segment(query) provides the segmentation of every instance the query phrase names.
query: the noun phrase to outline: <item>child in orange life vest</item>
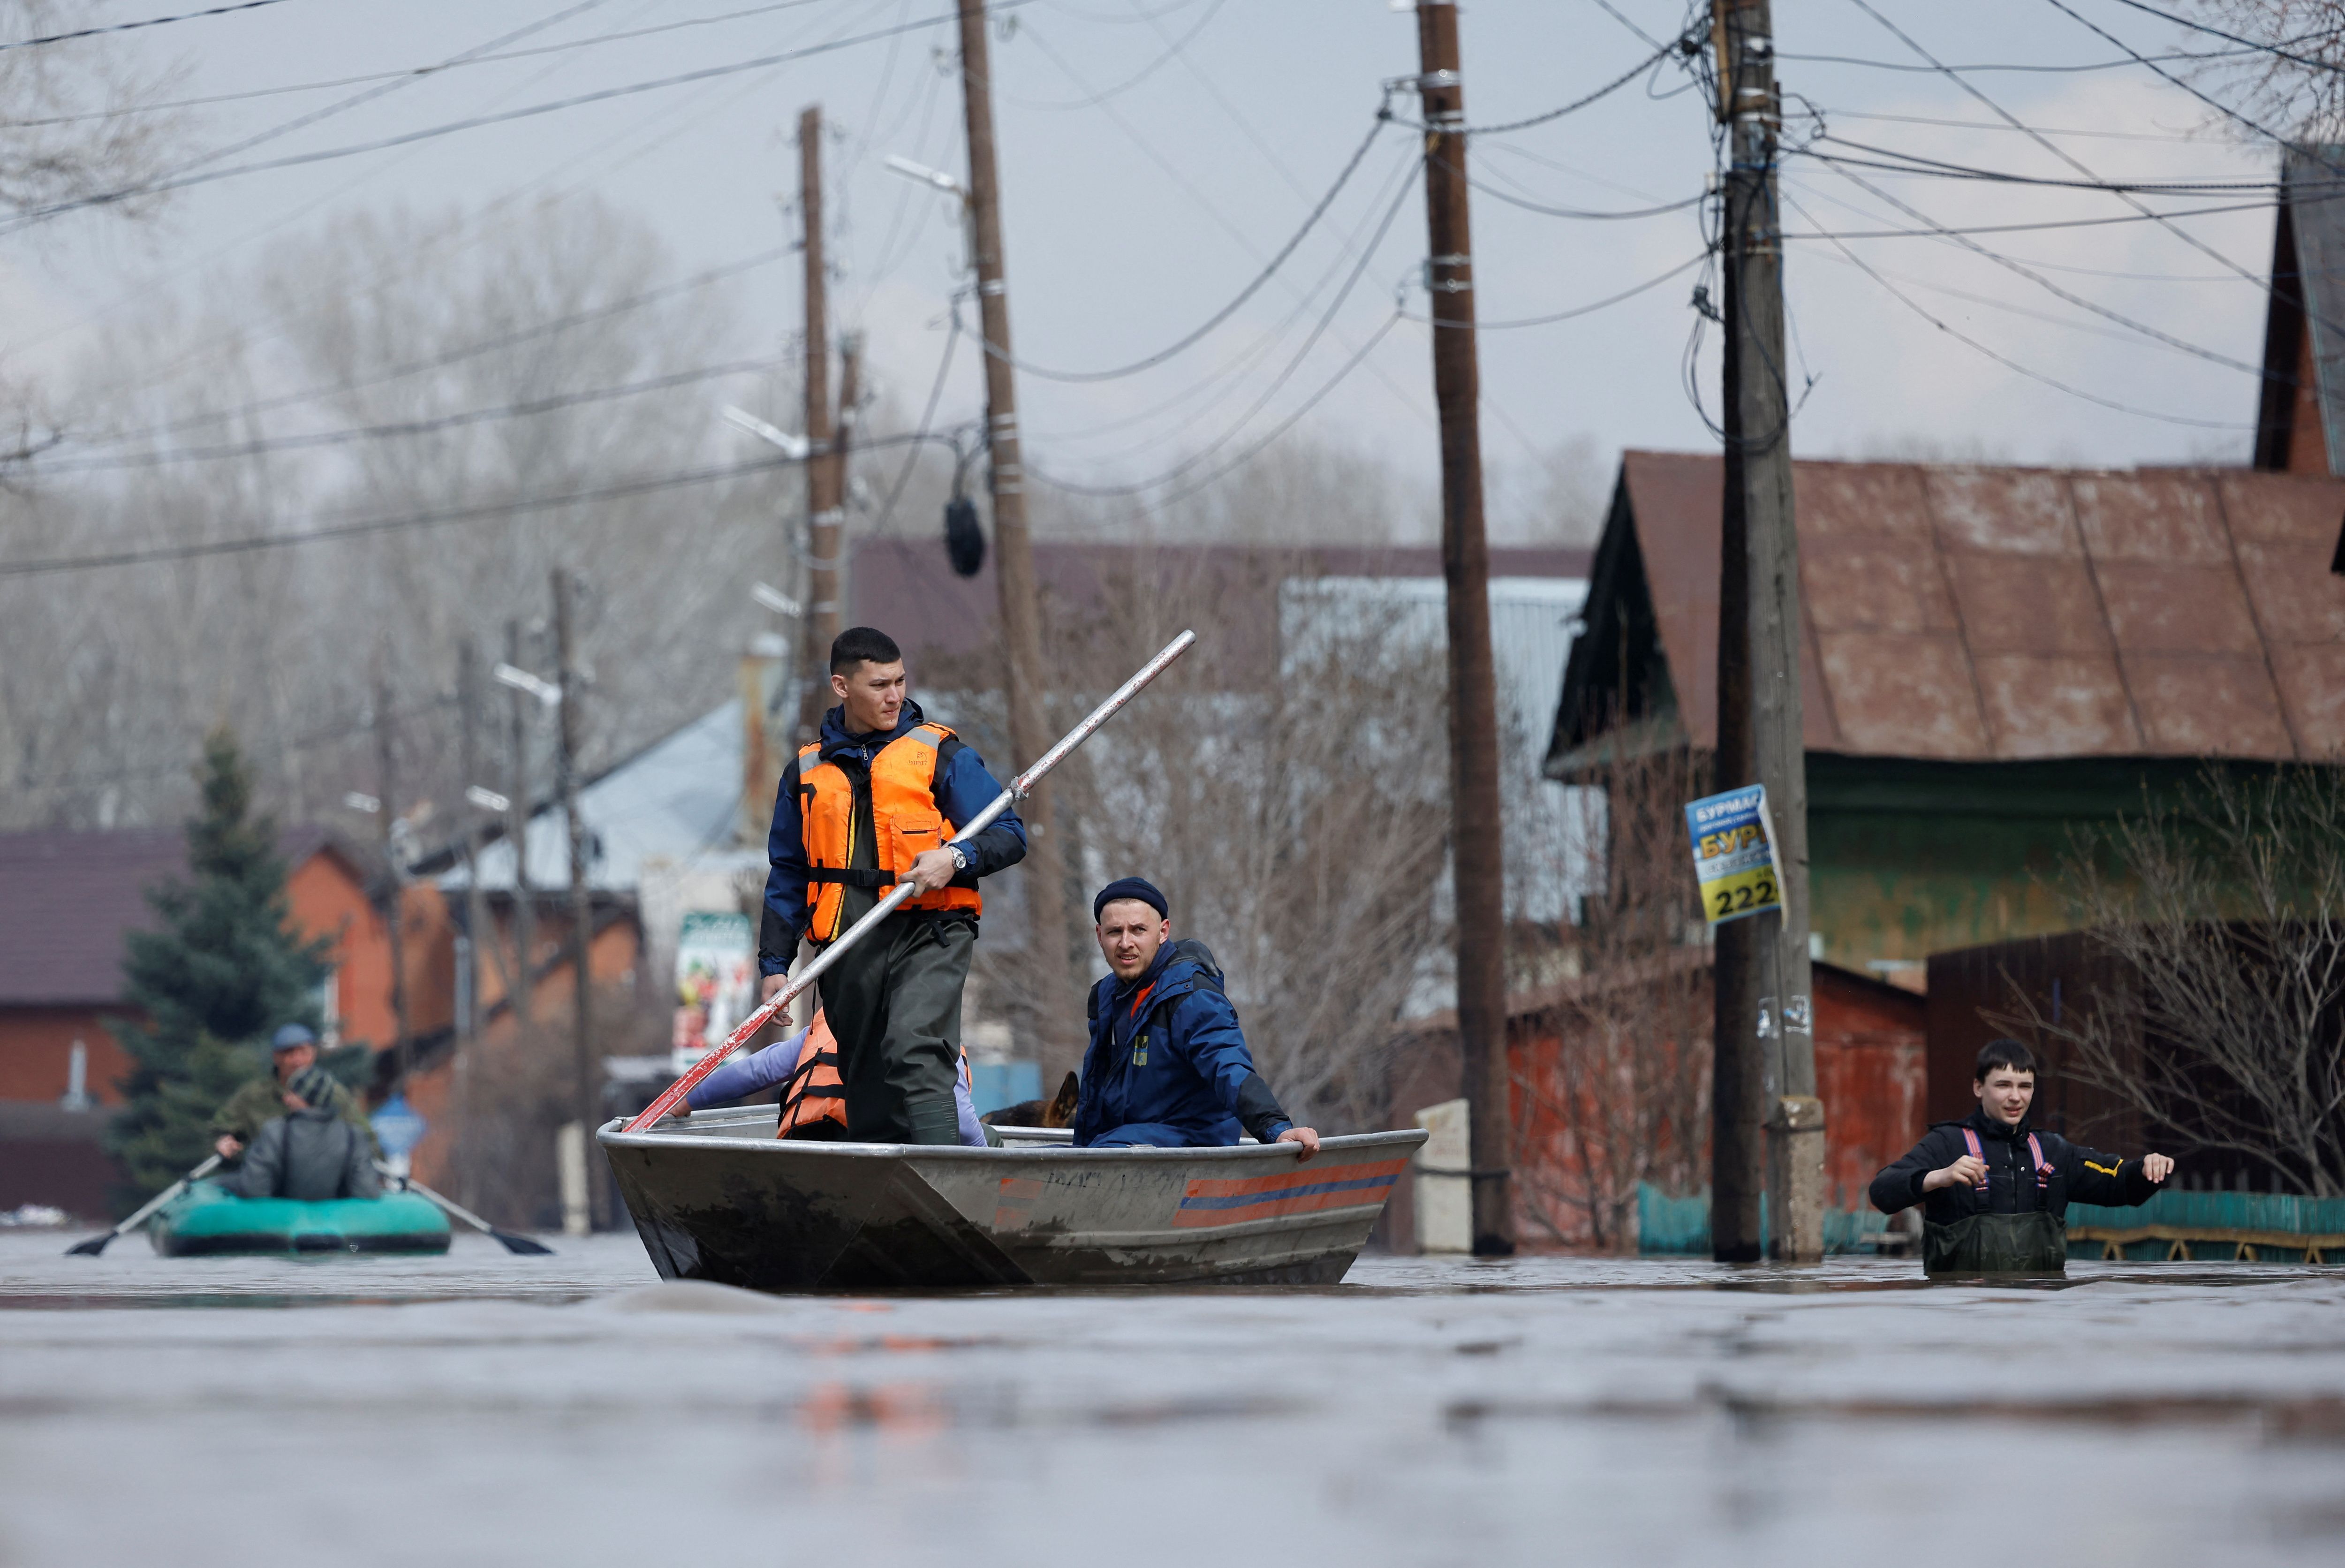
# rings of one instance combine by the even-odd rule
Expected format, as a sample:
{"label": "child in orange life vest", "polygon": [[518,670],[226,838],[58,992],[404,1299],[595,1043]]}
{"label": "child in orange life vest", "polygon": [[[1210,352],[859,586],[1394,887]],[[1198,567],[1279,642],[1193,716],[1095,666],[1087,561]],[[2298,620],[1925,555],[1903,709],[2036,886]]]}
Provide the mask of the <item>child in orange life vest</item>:
{"label": "child in orange life vest", "polygon": [[[808,1026],[786,1038],[721,1066],[689,1092],[684,1115],[737,1101],[794,1078],[810,1040],[821,1032],[816,1048],[829,1044],[827,1022],[819,1009]],[[988,1139],[973,1108],[965,1058],[955,1084],[954,1097],[960,1144],[971,1146],[987,1146]],[[787,1117],[794,1101],[790,1090],[785,1090],[784,1116]],[[799,1122],[810,1121],[811,1115],[800,1115]]]}

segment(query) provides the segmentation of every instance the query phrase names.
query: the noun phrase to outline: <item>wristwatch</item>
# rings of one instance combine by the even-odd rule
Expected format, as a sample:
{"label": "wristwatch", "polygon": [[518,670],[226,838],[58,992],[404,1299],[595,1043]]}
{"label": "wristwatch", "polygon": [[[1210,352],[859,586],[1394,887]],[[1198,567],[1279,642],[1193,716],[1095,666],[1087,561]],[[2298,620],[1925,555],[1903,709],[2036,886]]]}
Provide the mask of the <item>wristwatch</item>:
{"label": "wristwatch", "polygon": [[961,846],[949,843],[945,846],[953,858],[959,872],[966,872],[970,865],[969,860]]}

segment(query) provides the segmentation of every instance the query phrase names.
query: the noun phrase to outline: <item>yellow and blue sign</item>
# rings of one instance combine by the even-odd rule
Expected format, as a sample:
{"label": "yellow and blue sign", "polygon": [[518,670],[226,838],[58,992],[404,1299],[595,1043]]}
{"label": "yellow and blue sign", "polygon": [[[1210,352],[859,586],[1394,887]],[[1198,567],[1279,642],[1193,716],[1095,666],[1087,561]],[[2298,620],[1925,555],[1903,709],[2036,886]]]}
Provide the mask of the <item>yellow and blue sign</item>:
{"label": "yellow and blue sign", "polygon": [[1692,801],[1685,808],[1696,872],[1706,916],[1712,925],[1781,907],[1781,892],[1763,786],[1752,786]]}

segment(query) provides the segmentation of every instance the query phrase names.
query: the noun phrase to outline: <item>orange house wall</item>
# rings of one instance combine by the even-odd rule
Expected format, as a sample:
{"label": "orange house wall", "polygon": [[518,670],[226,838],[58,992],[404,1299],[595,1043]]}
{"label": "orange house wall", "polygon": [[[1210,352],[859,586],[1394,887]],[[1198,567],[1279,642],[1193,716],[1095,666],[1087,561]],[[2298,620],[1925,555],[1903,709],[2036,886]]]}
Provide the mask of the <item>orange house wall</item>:
{"label": "orange house wall", "polygon": [[77,1038],[87,1046],[86,1091],[102,1105],[120,1104],[119,1080],[130,1071],[131,1060],[117,1043],[107,1026],[107,1018],[125,1016],[121,1009],[57,1007],[11,1009],[0,1013],[0,1101],[60,1101],[69,1086],[71,1044]]}

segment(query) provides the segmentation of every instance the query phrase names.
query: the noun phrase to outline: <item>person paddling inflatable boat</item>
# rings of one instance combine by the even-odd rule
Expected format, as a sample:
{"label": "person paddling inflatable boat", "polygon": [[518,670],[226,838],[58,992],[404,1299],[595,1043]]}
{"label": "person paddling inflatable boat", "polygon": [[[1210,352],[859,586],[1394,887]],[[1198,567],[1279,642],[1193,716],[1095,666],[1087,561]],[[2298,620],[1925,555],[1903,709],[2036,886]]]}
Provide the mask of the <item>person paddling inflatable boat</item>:
{"label": "person paddling inflatable boat", "polygon": [[2129,1207],[2145,1202],[2174,1169],[2172,1158],[2155,1153],[2135,1161],[2084,1147],[2051,1132],[2034,1129],[2026,1120],[2035,1090],[2035,1061],[2025,1044],[2007,1038],[1992,1041],[1977,1054],[1974,1088],[1980,1105],[1967,1119],[1934,1125],[1914,1148],[1879,1173],[1869,1187],[1871,1201],[1886,1215],[1920,1204],[1924,1210],[1924,1273],[2066,1272],[2065,1213],[2069,1201]]}

